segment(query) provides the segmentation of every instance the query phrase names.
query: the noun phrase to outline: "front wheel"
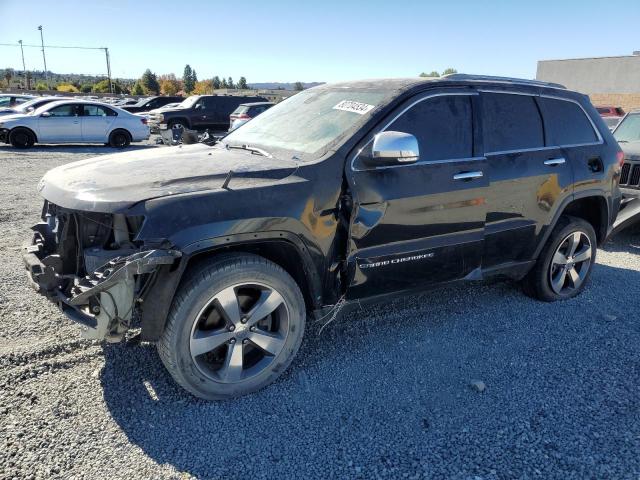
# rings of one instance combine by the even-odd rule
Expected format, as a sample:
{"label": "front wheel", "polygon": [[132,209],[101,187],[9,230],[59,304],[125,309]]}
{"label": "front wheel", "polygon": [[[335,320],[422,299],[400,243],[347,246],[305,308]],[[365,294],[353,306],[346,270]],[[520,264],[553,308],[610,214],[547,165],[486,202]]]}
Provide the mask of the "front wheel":
{"label": "front wheel", "polygon": [[16,128],[10,132],[9,137],[9,141],[13,146],[17,148],[24,149],[29,148],[33,146],[35,142],[35,138],[32,132],[25,128]]}
{"label": "front wheel", "polygon": [[195,270],[179,290],[174,299],[165,330],[158,343],[158,349],[161,360],[175,381],[195,396],[209,400],[227,399],[251,393],[270,384],[288,367],[298,350],[303,336],[306,312],[302,293],[293,278],[279,266],[259,256],[244,254],[223,257],[206,264]]}
{"label": "front wheel", "polygon": [[544,301],[553,301],[571,298],[579,294],[585,286],[595,263],[597,242],[595,232],[591,224],[580,218],[568,216],[562,216],[551,234],[534,267],[523,280],[524,291],[528,295]]}

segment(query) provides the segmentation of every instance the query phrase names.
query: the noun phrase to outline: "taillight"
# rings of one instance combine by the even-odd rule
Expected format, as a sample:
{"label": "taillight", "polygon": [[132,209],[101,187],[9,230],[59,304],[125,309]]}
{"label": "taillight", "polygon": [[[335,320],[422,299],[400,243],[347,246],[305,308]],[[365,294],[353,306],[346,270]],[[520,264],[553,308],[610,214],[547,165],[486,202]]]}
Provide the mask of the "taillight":
{"label": "taillight", "polygon": [[621,169],[622,165],[623,166],[625,158],[624,152],[621,150],[619,150],[616,155],[616,158]]}
{"label": "taillight", "polygon": [[240,115],[235,115],[231,117],[235,120],[248,120],[252,118],[248,115],[246,114],[242,114]]}
{"label": "taillight", "polygon": [[142,117],[141,120],[141,122],[145,125],[147,125],[147,119],[146,117]]}

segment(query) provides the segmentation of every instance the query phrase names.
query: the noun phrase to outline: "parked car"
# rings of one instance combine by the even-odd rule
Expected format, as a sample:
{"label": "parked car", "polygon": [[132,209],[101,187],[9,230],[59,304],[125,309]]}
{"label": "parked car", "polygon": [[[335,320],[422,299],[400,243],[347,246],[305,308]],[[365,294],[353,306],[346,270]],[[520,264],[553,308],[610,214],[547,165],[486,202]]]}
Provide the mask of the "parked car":
{"label": "parked car", "polygon": [[618,221],[616,223],[616,229],[619,230],[640,221],[640,110],[628,112],[618,124],[613,133],[614,138],[617,140],[624,153],[624,162],[622,166],[619,183],[623,198]]}
{"label": "parked car", "polygon": [[187,98],[180,105],[174,109],[151,115],[149,121],[152,131],[170,128],[186,128],[196,130],[203,130],[208,129],[216,131],[227,131],[230,126],[229,115],[241,104],[251,102],[266,102],[264,98],[257,96],[233,96],[211,95],[195,95]]}
{"label": "parked car", "polygon": [[184,98],[177,96],[157,96],[142,99],[133,105],[127,105],[120,107],[123,109],[131,113],[145,112],[159,108],[165,105],[170,103],[181,102]]}
{"label": "parked car", "polygon": [[35,97],[30,95],[10,94],[0,94],[0,108],[10,108],[30,100]]}
{"label": "parked car", "polygon": [[229,132],[236,129],[258,115],[262,113],[274,105],[272,102],[255,102],[251,103],[240,104],[230,115],[230,125]]}
{"label": "parked car", "polygon": [[93,102],[77,100],[65,100],[48,103],[29,114],[19,114],[0,117],[0,140],[19,148],[28,148],[37,143],[105,143],[118,148],[126,147],[132,141],[141,141],[149,138],[149,131],[146,120],[115,107]]}
{"label": "parked car", "polygon": [[26,114],[34,111],[38,108],[48,103],[56,101],[66,100],[70,100],[69,98],[61,97],[34,97],[34,98],[11,108],[4,108],[0,109],[0,116],[12,115],[17,114]]}
{"label": "parked car", "polygon": [[611,131],[613,131],[623,117],[611,116],[605,116],[607,117],[602,117],[604,122]]}
{"label": "parked car", "polygon": [[437,79],[396,79],[324,85],[305,90],[269,109],[213,146],[201,144],[120,154],[57,167],[46,174],[37,187],[45,200],[42,216],[23,258],[35,287],[62,308],[69,318],[86,326],[85,337],[118,341],[132,325],[141,327],[142,340],[157,342],[160,358],[177,383],[199,398],[222,399],[247,394],[270,384],[288,367],[300,346],[307,317],[331,319],[340,309],[454,282],[503,276],[522,281],[526,294],[544,301],[567,300],[583,291],[596,259],[596,247],[606,241],[619,209],[620,148],[586,96],[543,82],[457,74]]}
{"label": "parked car", "polygon": [[625,115],[624,111],[621,107],[607,106],[597,106],[596,109],[600,115],[600,116],[605,117],[621,117]]}

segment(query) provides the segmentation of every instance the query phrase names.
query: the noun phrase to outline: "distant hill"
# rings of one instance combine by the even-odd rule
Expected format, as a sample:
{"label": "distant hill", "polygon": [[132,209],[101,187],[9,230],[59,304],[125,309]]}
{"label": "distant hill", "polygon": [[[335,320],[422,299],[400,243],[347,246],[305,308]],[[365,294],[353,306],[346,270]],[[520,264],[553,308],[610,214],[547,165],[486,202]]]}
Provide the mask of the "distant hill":
{"label": "distant hill", "polygon": [[[294,90],[295,83],[273,82],[253,83],[249,82],[249,87],[255,89],[260,89],[279,90],[277,89],[286,90]],[[305,89],[313,87],[319,85],[326,83],[324,82],[303,82],[303,83]]]}

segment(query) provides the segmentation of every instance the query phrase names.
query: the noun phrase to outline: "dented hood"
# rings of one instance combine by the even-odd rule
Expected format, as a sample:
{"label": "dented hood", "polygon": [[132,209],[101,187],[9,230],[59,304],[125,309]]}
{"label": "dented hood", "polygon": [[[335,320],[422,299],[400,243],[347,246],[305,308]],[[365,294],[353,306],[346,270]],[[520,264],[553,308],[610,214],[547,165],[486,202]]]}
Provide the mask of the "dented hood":
{"label": "dented hood", "polygon": [[245,150],[228,150],[222,146],[213,147],[202,144],[186,146],[148,149],[108,155],[63,165],[48,171],[38,185],[38,189],[43,197],[54,204],[67,208],[87,211],[112,212],[125,209],[138,202],[152,198],[221,188],[229,172],[234,171],[229,188],[245,188],[252,185],[260,185],[284,179],[293,173],[297,166],[294,161],[271,158],[251,153]]}

